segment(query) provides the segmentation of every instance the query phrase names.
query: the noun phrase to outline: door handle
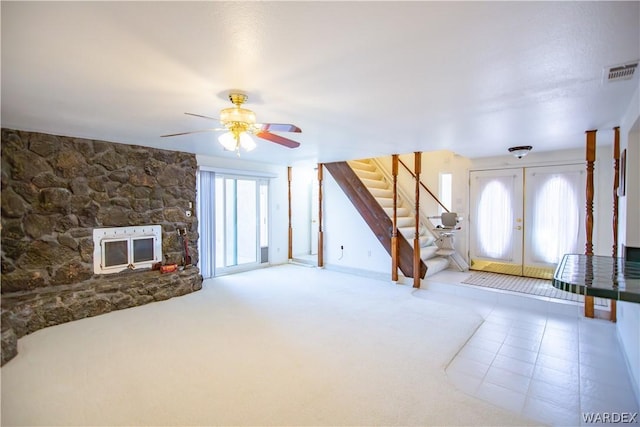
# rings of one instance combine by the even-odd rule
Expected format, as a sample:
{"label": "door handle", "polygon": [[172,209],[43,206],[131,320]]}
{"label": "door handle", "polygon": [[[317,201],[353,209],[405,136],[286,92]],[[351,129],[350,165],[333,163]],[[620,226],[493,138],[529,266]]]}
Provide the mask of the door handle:
{"label": "door handle", "polygon": [[516,226],[515,229],[518,230],[522,230],[522,226]]}

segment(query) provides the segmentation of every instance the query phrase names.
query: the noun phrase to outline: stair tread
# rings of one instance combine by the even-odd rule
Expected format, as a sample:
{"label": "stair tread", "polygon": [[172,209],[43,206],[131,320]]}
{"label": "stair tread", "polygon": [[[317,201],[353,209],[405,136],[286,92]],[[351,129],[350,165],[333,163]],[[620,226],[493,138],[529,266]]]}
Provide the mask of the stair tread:
{"label": "stair tread", "polygon": [[386,181],[382,180],[378,180],[367,178],[360,177],[360,179],[367,188],[373,188],[388,189],[389,186]]}

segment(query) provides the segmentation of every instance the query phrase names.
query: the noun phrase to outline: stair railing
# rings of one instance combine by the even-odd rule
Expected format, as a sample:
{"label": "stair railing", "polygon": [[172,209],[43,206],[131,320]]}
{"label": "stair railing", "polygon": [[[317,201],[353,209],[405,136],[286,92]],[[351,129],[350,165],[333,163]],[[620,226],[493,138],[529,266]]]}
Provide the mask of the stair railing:
{"label": "stair railing", "polygon": [[[424,183],[420,180],[420,184],[423,189],[427,191],[427,192],[447,213],[450,212],[448,208],[434,195]],[[415,180],[416,176],[414,172],[400,159],[398,159],[399,163],[409,172],[414,180]]]}
{"label": "stair railing", "polygon": [[[415,209],[414,196],[413,194],[409,194],[402,186],[398,185],[397,187],[397,191],[400,196],[400,199],[407,203],[411,209]],[[368,159],[375,164],[379,172],[384,176],[388,183],[392,183],[392,177],[388,172],[385,166],[377,158]],[[433,235],[435,227],[427,215],[423,211],[423,209],[420,209],[420,223],[426,225]],[[437,200],[430,191],[429,190],[429,194]],[[412,176],[415,180],[415,176],[413,173]],[[426,188],[422,182],[423,188]],[[443,206],[444,210],[447,208]],[[399,162],[402,161],[398,158]],[[403,164],[405,168],[407,166]]]}

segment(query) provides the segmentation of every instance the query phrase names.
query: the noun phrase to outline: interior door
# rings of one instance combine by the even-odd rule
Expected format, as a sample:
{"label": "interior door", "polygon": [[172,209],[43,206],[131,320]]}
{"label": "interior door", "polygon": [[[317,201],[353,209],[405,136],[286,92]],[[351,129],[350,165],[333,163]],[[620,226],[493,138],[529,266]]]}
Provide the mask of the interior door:
{"label": "interior door", "polygon": [[470,269],[479,270],[518,275],[523,275],[523,187],[523,172],[522,168],[482,171],[471,171],[470,176],[471,211],[469,219],[470,223]]}

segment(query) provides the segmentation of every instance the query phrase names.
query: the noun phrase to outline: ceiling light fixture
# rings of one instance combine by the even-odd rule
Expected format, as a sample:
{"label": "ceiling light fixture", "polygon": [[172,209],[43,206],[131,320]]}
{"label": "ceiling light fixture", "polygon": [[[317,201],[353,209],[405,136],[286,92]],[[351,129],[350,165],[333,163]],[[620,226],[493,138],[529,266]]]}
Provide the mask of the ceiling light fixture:
{"label": "ceiling light fixture", "polygon": [[256,120],[255,112],[240,106],[247,100],[247,95],[240,93],[233,93],[228,96],[235,106],[221,110],[220,115],[220,120],[229,131],[221,135],[218,139],[224,148],[229,151],[235,151],[239,156],[240,148],[249,151],[253,150],[257,145],[250,136],[249,132],[253,131]]}
{"label": "ceiling light fixture", "polygon": [[508,148],[508,151],[515,157],[519,159],[525,156],[531,151],[533,147],[531,146],[515,146],[517,147],[512,147]]}

